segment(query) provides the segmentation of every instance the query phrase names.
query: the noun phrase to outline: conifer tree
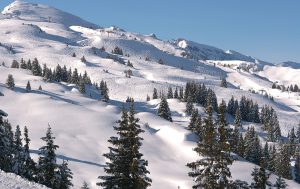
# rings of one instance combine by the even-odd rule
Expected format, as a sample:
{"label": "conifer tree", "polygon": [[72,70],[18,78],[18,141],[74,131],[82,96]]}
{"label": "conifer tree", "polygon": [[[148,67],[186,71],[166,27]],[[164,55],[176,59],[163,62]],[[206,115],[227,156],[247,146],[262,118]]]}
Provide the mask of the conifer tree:
{"label": "conifer tree", "polygon": [[14,89],[15,85],[13,76],[10,74],[9,73],[6,83],[7,87],[12,90]]}
{"label": "conifer tree", "polygon": [[29,92],[31,91],[31,86],[29,81],[28,80],[26,87],[26,91]]}
{"label": "conifer tree", "polygon": [[296,137],[295,132],[293,127],[289,133],[288,137],[289,143],[288,142],[289,146],[289,150],[290,156],[294,156],[296,152]]}
{"label": "conifer tree", "polygon": [[83,94],[86,92],[85,85],[84,81],[82,80],[80,80],[79,85],[79,92]]}
{"label": "conifer tree", "polygon": [[88,187],[88,183],[85,181],[84,180],[82,187],[79,189],[91,189]]}
{"label": "conifer tree", "polygon": [[300,183],[300,155],[298,152],[296,155],[294,168],[293,173],[294,171],[294,180],[298,183]]}
{"label": "conifer tree", "polygon": [[163,95],[161,98],[161,103],[160,101],[159,107],[157,112],[158,116],[159,116],[171,122],[172,122],[172,119],[170,109],[167,101],[165,97]]}
{"label": "conifer tree", "polygon": [[63,159],[63,163],[60,165],[59,166],[59,172],[58,170],[59,176],[59,186],[56,188],[63,189],[68,189],[72,187],[73,186],[72,181],[73,176],[72,176],[73,174],[71,170],[70,170],[68,166],[68,162],[64,160]]}
{"label": "conifer tree", "polygon": [[237,108],[236,112],[235,113],[235,117],[234,122],[237,127],[242,127],[242,123],[241,116],[240,108]]}
{"label": "conifer tree", "polygon": [[176,86],[174,93],[174,98],[177,99],[179,98],[178,89]]}
{"label": "conifer tree", "polygon": [[283,178],[280,176],[278,178],[277,176],[276,183],[274,185],[275,188],[278,189],[285,189],[287,185]]}
{"label": "conifer tree", "polygon": [[259,168],[259,169],[255,167],[251,175],[253,176],[253,181],[255,182],[251,183],[251,188],[264,189],[266,189],[268,178],[269,177],[264,168],[262,167]]}
{"label": "conifer tree", "polygon": [[38,89],[39,90],[43,90],[41,84]]}
{"label": "conifer tree", "polygon": [[46,134],[46,136],[41,138],[41,139],[47,144],[39,149],[38,171],[38,181],[39,183],[51,188],[56,188],[59,184],[59,180],[57,176],[58,167],[59,167],[57,163],[56,162],[56,152],[55,152],[59,147],[60,146],[54,144],[54,139],[56,138],[52,136],[53,134],[50,126],[49,124]]}
{"label": "conifer tree", "polygon": [[183,96],[184,93],[183,92],[183,87],[180,87],[179,94],[179,98],[182,99],[183,99],[184,94]]}
{"label": "conifer tree", "polygon": [[187,115],[191,115],[194,108],[193,101],[191,96],[189,96],[187,100],[186,107],[186,111],[185,111]]}
{"label": "conifer tree", "polygon": [[238,143],[237,146],[237,154],[242,157],[244,157],[245,150],[245,146],[244,139],[242,133],[241,133],[239,137]]}
{"label": "conifer tree", "polygon": [[24,152],[23,150],[24,156],[24,168],[22,172],[22,176],[28,179],[29,180],[34,180],[35,178],[36,171],[36,167],[35,163],[31,157],[30,154],[29,147],[30,141],[28,133],[28,130],[26,126],[25,125],[24,132],[24,139],[25,143],[24,146]]}
{"label": "conifer tree", "polygon": [[103,91],[102,92],[103,96],[102,97],[102,101],[107,102],[109,101],[109,93],[108,95],[109,91],[109,88],[108,90],[107,84],[108,83],[104,82]]}
{"label": "conifer tree", "polygon": [[147,93],[146,101],[150,101],[151,100],[149,95]]}
{"label": "conifer tree", "polygon": [[0,125],[0,169],[6,172],[11,172],[12,170],[12,165],[13,141],[13,133],[11,128],[11,124],[7,121],[2,121],[2,123]]}
{"label": "conifer tree", "polygon": [[32,70],[32,66],[30,58],[27,62],[27,68],[28,70]]}
{"label": "conifer tree", "polygon": [[288,146],[284,145],[283,144],[280,149],[276,156],[275,162],[276,160],[275,168],[276,174],[283,177],[283,178],[290,179],[292,178],[291,173],[291,168],[290,161],[289,150]]}
{"label": "conifer tree", "polygon": [[227,88],[227,83],[226,78],[223,78],[221,81],[220,87],[221,86],[222,87]]}
{"label": "conifer tree", "polygon": [[[210,189],[217,188],[228,188],[230,183],[228,179],[231,175],[228,165],[231,164],[231,158],[230,158],[226,133],[224,125],[220,124],[219,128],[217,130],[214,122],[212,117],[213,109],[212,105],[208,105],[206,110],[207,116],[205,120],[203,133],[202,138],[197,144],[197,146],[194,150],[202,158],[194,162],[186,164],[188,167],[192,169],[192,171],[188,173],[189,176],[194,178],[195,183],[193,187],[194,189],[201,188],[206,188]],[[221,120],[221,118],[218,119]]]}
{"label": "conifer tree", "polygon": [[11,68],[19,68],[19,62],[15,60],[14,59],[11,65]]}
{"label": "conifer tree", "polygon": [[71,82],[74,84],[78,85],[79,83],[79,77],[78,73],[77,68],[75,68],[72,74],[72,77]]}
{"label": "conifer tree", "polygon": [[14,135],[13,146],[13,153],[12,166],[12,170],[15,174],[20,175],[22,175],[22,171],[24,168],[25,159],[24,156],[23,143],[22,145],[21,131],[19,125],[17,125],[16,130]]}
{"label": "conifer tree", "polygon": [[168,99],[172,99],[173,97],[173,91],[171,87],[169,87],[168,90],[167,97]]}
{"label": "conifer tree", "polygon": [[196,124],[198,120],[199,115],[198,110],[197,108],[194,108],[191,115],[190,122],[188,126],[188,130],[193,131],[191,132],[195,132],[196,128]]}
{"label": "conifer tree", "polygon": [[154,87],[152,99],[157,99],[158,97],[157,89],[155,88]]}
{"label": "conifer tree", "polygon": [[129,114],[123,107],[121,120],[119,122],[119,126],[114,128],[119,136],[117,137],[111,137],[109,141],[114,147],[109,147],[110,152],[103,155],[110,160],[107,164],[107,168],[103,168],[108,175],[104,176],[99,176],[99,180],[100,179],[104,181],[96,184],[108,189],[120,188],[123,189],[144,189],[151,185],[151,179],[146,175],[150,172],[145,168],[148,164],[147,160],[142,159],[143,155],[138,151],[142,144],[141,142],[142,138],[138,135],[144,131],[140,127],[138,123],[139,119],[135,118],[134,103],[132,100]]}
{"label": "conifer tree", "polygon": [[20,68],[25,69],[27,69],[27,65],[23,58],[21,60]]}

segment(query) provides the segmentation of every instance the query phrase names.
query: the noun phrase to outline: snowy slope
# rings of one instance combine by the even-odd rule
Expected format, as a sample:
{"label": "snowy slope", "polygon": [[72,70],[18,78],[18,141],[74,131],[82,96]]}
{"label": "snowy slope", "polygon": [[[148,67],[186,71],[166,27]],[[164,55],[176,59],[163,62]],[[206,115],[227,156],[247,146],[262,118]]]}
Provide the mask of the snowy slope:
{"label": "snowy slope", "polygon": [[0,188],[3,189],[47,189],[47,187],[31,182],[28,181],[22,178],[21,177],[11,173],[6,173],[0,170]]}
{"label": "snowy slope", "polygon": [[[219,99],[229,100],[233,94],[237,99],[243,95],[251,98],[261,105],[267,104],[272,105],[278,114],[282,129],[282,133],[286,136],[289,129],[297,125],[300,112],[298,94],[283,93],[275,89],[271,89],[272,81],[277,80],[284,82],[296,82],[297,71],[291,68],[281,68],[234,51],[228,51],[182,39],[172,42],[162,41],[154,35],[144,35],[128,32],[116,27],[102,28],[67,13],[45,5],[33,4],[17,1],[4,9],[0,18],[0,62],[5,62],[8,67],[13,59],[32,59],[36,56],[41,64],[45,63],[52,68],[59,64],[78,69],[82,73],[86,70],[93,81],[98,82],[103,78],[108,84],[111,100],[109,104],[99,101],[99,94],[89,90],[86,95],[80,94],[73,85],[69,85],[65,83],[45,83],[42,78],[33,76],[26,70],[6,68],[0,65],[0,90],[5,96],[0,96],[1,109],[9,114],[8,119],[15,125],[28,126],[32,141],[31,148],[35,153],[42,145],[40,139],[45,133],[48,123],[52,126],[56,138],[55,142],[60,146],[58,152],[60,161],[64,159],[69,160],[70,167],[74,173],[74,188],[78,188],[85,179],[92,188],[96,188],[97,176],[104,174],[103,169],[106,160],[101,156],[108,151],[108,137],[115,135],[113,128],[120,116],[120,108],[127,96],[134,97],[142,127],[146,131],[143,135],[144,140],[142,150],[149,163],[150,176],[153,180],[152,189],[168,188],[177,188],[186,189],[191,188],[193,181],[187,176],[188,168],[184,165],[198,158],[192,149],[195,145],[195,137],[186,128],[190,119],[185,114],[185,103],[174,100],[169,100],[174,122],[170,123],[156,116],[156,111],[159,101],[153,100],[149,102],[145,101],[147,94],[151,96],[154,87],[166,91],[168,87],[182,86],[188,81],[194,80],[205,84],[215,90]],[[251,170],[254,165],[243,160],[239,160],[232,165],[233,177],[251,182]],[[8,74],[14,74],[16,85],[16,91],[7,90],[4,84]],[[259,68],[260,72],[246,72],[236,68],[244,65]],[[225,76],[230,83],[230,88],[219,88],[220,80]],[[114,55],[110,52],[117,46],[123,50],[124,55]],[[27,94],[24,89],[29,79],[33,92]],[[133,77],[129,78],[125,77],[124,71],[129,69],[133,70]],[[263,96],[263,91],[275,97],[274,102]],[[290,188],[300,188],[292,181],[287,181]],[[295,80],[283,73],[294,73]],[[260,126],[245,122],[245,128],[252,125],[258,128]],[[128,60],[134,65],[133,69],[125,64]],[[83,55],[88,60],[84,63],[79,60]],[[43,92],[36,90],[40,84],[43,88]],[[249,90],[256,90],[258,94],[249,93]],[[150,128],[144,127],[144,123],[149,123]],[[260,133],[261,139],[265,141],[264,134]],[[273,74],[282,69],[291,69],[279,71],[282,74]],[[163,60],[163,64],[158,63],[159,58]],[[184,53],[193,57],[183,57]],[[105,47],[105,51],[100,51],[101,47]],[[72,57],[72,53],[76,53],[77,57]],[[223,64],[232,65],[224,68]],[[150,60],[146,61],[147,56]]]}

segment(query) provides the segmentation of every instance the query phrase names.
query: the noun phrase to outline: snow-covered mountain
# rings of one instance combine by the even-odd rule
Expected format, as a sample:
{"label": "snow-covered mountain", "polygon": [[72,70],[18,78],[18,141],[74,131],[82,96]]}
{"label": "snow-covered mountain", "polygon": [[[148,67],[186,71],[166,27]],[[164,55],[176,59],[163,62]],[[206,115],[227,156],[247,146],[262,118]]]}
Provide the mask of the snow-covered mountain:
{"label": "snow-covered mountain", "polygon": [[[79,188],[83,181],[87,181],[92,188],[96,188],[97,177],[104,174],[103,167],[106,161],[102,154],[108,151],[108,138],[115,135],[113,128],[120,116],[120,108],[127,97],[132,97],[136,100],[137,115],[141,121],[142,128],[146,131],[142,136],[144,138],[142,151],[149,162],[150,177],[153,181],[151,188],[155,189],[166,188],[177,188],[186,189],[191,188],[193,181],[187,175],[189,170],[185,165],[198,157],[193,150],[195,142],[186,128],[189,122],[189,117],[185,112],[185,103],[175,99],[168,100],[172,111],[173,123],[163,120],[155,114],[160,100],[146,101],[146,95],[151,96],[154,88],[164,91],[169,87],[184,86],[187,81],[194,81],[203,83],[215,90],[219,101],[223,98],[226,102],[233,96],[238,99],[243,95],[253,99],[261,106],[265,104],[270,105],[275,109],[278,115],[283,135],[287,136],[289,130],[298,124],[300,114],[299,93],[288,93],[272,88],[272,82],[278,82],[284,84],[297,84],[300,70],[296,69],[277,66],[232,50],[227,51],[180,38],[173,41],[164,41],[157,38],[155,34],[143,35],[125,31],[117,27],[103,28],[60,10],[44,5],[27,3],[22,1],[15,1],[4,9],[0,15],[0,62],[5,62],[5,66],[0,66],[0,92],[5,95],[0,97],[0,108],[8,112],[8,118],[13,125],[28,126],[32,142],[30,147],[33,151],[39,149],[41,142],[40,138],[44,136],[48,123],[52,126],[56,138],[55,142],[60,146],[58,152],[60,161],[64,159],[69,160],[70,167],[74,173],[74,188]],[[8,68],[13,60],[30,59],[37,57],[41,64],[54,68],[58,64],[77,69],[81,74],[86,70],[93,82],[99,83],[103,78],[109,87],[111,102],[107,103],[99,101],[99,95],[91,91],[85,95],[80,94],[74,85],[63,83],[47,83],[40,77],[33,76],[28,70]],[[255,165],[244,160],[240,159],[231,166],[233,178],[251,182],[251,170]],[[266,135],[259,124],[244,122],[244,130],[249,126],[254,126],[257,130],[262,141],[266,141]],[[8,73],[14,75],[16,86],[14,91],[7,89],[5,84]],[[224,76],[230,84],[228,88],[219,87]],[[29,80],[34,91],[28,94],[24,89]],[[290,188],[300,188],[298,184],[291,180],[286,180]],[[111,54],[115,47],[122,49],[123,55]],[[129,69],[133,72],[133,77],[127,78],[123,72]],[[274,97],[274,101],[267,98],[262,94],[267,94]],[[199,112],[204,115],[204,109],[200,107]],[[271,181],[275,181],[275,175],[271,175]],[[36,90],[41,84],[43,91]],[[150,127],[145,127],[144,123],[149,123]],[[80,60],[84,55],[86,62]],[[129,60],[133,67],[128,66]],[[232,125],[232,116],[229,120]],[[75,52],[76,57],[72,56]]]}

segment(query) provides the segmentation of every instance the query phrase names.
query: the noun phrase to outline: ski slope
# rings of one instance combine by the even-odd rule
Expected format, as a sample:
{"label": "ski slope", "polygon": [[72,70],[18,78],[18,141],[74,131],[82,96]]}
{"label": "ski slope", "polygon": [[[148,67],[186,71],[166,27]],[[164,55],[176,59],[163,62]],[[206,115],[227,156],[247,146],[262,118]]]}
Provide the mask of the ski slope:
{"label": "ski slope", "polygon": [[[151,189],[174,188],[189,189],[193,184],[192,179],[187,176],[189,170],[185,165],[189,162],[193,161],[198,157],[193,150],[197,138],[186,129],[190,118],[185,115],[185,103],[174,99],[168,100],[172,113],[173,123],[168,122],[155,115],[160,101],[154,100],[146,102],[147,94],[152,96],[153,88],[166,91],[168,87],[182,86],[188,81],[194,81],[201,82],[215,90],[219,101],[223,99],[227,102],[233,95],[236,99],[245,96],[251,98],[261,106],[265,104],[271,105],[277,111],[283,135],[287,137],[287,132],[299,122],[300,103],[298,93],[292,93],[282,92],[276,89],[271,89],[272,82],[277,81],[285,83],[297,83],[300,70],[278,66],[242,54],[232,50],[228,51],[182,39],[169,42],[158,39],[154,34],[145,35],[128,32],[116,27],[104,28],[83,20],[73,15],[45,5],[27,3],[22,1],[16,1],[5,8],[0,15],[0,62],[5,62],[6,66],[0,66],[0,92],[5,95],[0,97],[0,108],[8,113],[8,118],[13,125],[28,126],[31,140],[32,155],[36,158],[36,153],[42,144],[40,138],[45,135],[46,129],[50,123],[56,138],[55,143],[59,145],[58,154],[58,161],[67,160],[74,174],[74,188],[79,188],[85,180],[91,188],[96,188],[97,177],[104,174],[103,168],[106,161],[102,154],[108,152],[108,138],[115,135],[113,128],[120,117],[120,108],[128,96],[134,98],[136,102],[136,108],[142,127],[146,132],[142,134],[144,141],[141,149],[149,163],[150,176],[153,181]],[[107,81],[111,102],[107,103],[99,101],[100,95],[94,91],[89,91],[84,95],[80,94],[74,85],[63,83],[45,83],[40,77],[36,77],[26,70],[9,68],[13,59],[32,59],[36,56],[41,64],[45,63],[52,68],[58,64],[78,69],[82,74],[86,69],[93,82]],[[240,159],[231,166],[233,179],[239,179],[251,183],[251,171],[255,165],[244,160]],[[17,88],[13,91],[9,90],[4,86],[8,74],[13,74]],[[224,76],[230,84],[228,88],[220,88],[220,81]],[[117,46],[123,50],[124,55],[115,55],[110,52]],[[125,77],[124,70],[132,69],[133,75],[130,79]],[[254,68],[247,72],[236,68],[244,65]],[[289,188],[299,188],[300,186],[292,181],[287,181]],[[32,92],[26,93],[25,88],[28,81],[31,82]],[[250,123],[244,123],[244,129],[252,125],[259,129],[260,125]],[[275,101],[270,100],[262,95],[266,92],[274,97]],[[133,68],[126,65],[128,60],[133,64]],[[88,62],[81,62],[82,55],[86,58]],[[259,130],[262,142],[265,135]],[[271,175],[271,181],[275,182],[275,176]],[[204,110],[200,107],[200,113],[204,115]],[[228,119],[232,125],[232,117],[228,116]],[[192,57],[185,57],[181,54],[188,54]],[[159,59],[163,59],[163,64],[158,63]],[[287,72],[292,73],[294,77],[288,76]],[[43,91],[37,90],[41,84]],[[257,95],[248,91],[255,90]],[[150,127],[145,127],[145,123],[149,123]],[[25,185],[22,188],[34,188]],[[0,189],[1,183],[2,174],[0,174]],[[105,47],[105,51],[101,51],[101,47]],[[224,64],[232,66],[224,68]],[[74,52],[77,57],[71,57]]]}

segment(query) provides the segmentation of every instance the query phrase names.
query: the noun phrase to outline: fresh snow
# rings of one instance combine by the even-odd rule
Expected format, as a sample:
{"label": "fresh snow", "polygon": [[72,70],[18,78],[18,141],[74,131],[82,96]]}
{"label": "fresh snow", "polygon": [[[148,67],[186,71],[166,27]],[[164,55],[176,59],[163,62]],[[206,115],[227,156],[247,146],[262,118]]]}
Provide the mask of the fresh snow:
{"label": "fresh snow", "polygon": [[[173,123],[168,122],[155,115],[160,100],[152,100],[146,103],[146,95],[152,96],[153,88],[166,91],[168,87],[182,86],[188,81],[195,81],[204,83],[215,91],[219,100],[223,99],[227,101],[233,96],[238,99],[243,95],[253,99],[261,106],[265,104],[273,106],[278,115],[283,135],[287,136],[287,131],[298,124],[300,113],[299,100],[299,93],[282,92],[276,89],[271,89],[272,82],[290,83],[295,84],[300,80],[299,75],[300,70],[278,66],[242,54],[232,50],[228,51],[182,39],[171,41],[163,41],[154,35],[145,35],[128,32],[117,27],[103,28],[90,23],[70,14],[45,5],[27,3],[22,1],[16,1],[5,8],[0,16],[0,63],[5,62],[7,67],[0,66],[0,92],[5,95],[0,97],[1,109],[8,113],[8,118],[13,125],[28,126],[31,140],[32,156],[37,159],[37,150],[43,145],[40,138],[45,135],[48,124],[52,127],[56,138],[55,143],[59,145],[58,156],[59,161],[68,160],[74,175],[74,188],[79,188],[85,180],[92,188],[96,188],[97,177],[104,174],[103,168],[106,161],[102,154],[108,152],[108,138],[116,134],[113,128],[120,117],[120,108],[128,96],[134,98],[136,102],[136,107],[142,128],[147,131],[141,135],[145,139],[141,150],[149,163],[150,176],[153,181],[151,189],[168,188],[190,189],[194,181],[186,175],[190,171],[185,165],[198,157],[193,150],[196,138],[186,128],[190,119],[185,114],[185,103],[174,99],[168,100],[172,113]],[[99,102],[100,95],[89,89],[86,95],[80,94],[75,86],[64,83],[46,83],[39,77],[32,76],[30,72],[26,70],[8,68],[13,59],[32,59],[36,56],[41,64],[45,63],[52,68],[58,64],[78,69],[81,74],[86,70],[94,82],[107,81],[109,89],[110,103]],[[233,178],[251,182],[251,172],[254,165],[244,160],[240,159],[231,166]],[[9,90],[5,87],[6,79],[8,74],[13,74],[17,88],[13,91]],[[255,126],[260,134],[261,140],[265,140],[265,134],[259,129],[260,125],[249,123],[244,123],[244,129],[248,126]],[[220,80],[224,76],[229,83],[229,88],[219,88]],[[123,50],[124,56],[114,55],[110,53],[117,46]],[[125,78],[124,70],[132,69],[133,74],[132,78]],[[27,81],[31,82],[32,91],[27,94],[25,90]],[[289,188],[299,188],[300,186],[292,181],[287,181]],[[274,102],[263,96],[266,92],[274,97]],[[250,72],[245,72],[239,67],[251,67]],[[191,54],[191,59],[182,57],[182,53]],[[133,64],[133,68],[126,66],[128,59]],[[83,55],[88,60],[84,63],[79,60]],[[164,65],[158,64],[159,59],[163,59]],[[106,48],[105,52],[100,51],[101,46]],[[200,106],[200,113],[204,115],[204,110]],[[20,188],[35,188],[25,185]],[[36,89],[42,85],[42,92]],[[248,90],[255,90],[258,94],[252,93]],[[6,176],[0,175],[0,179],[4,180]],[[232,117],[228,116],[230,123],[232,123]],[[77,57],[70,56],[75,52]],[[145,127],[145,123],[149,123],[149,127]],[[270,179],[274,182],[275,176]],[[115,60],[108,58],[113,56]],[[292,77],[285,73],[291,73]],[[146,61],[147,56],[150,60]]]}

